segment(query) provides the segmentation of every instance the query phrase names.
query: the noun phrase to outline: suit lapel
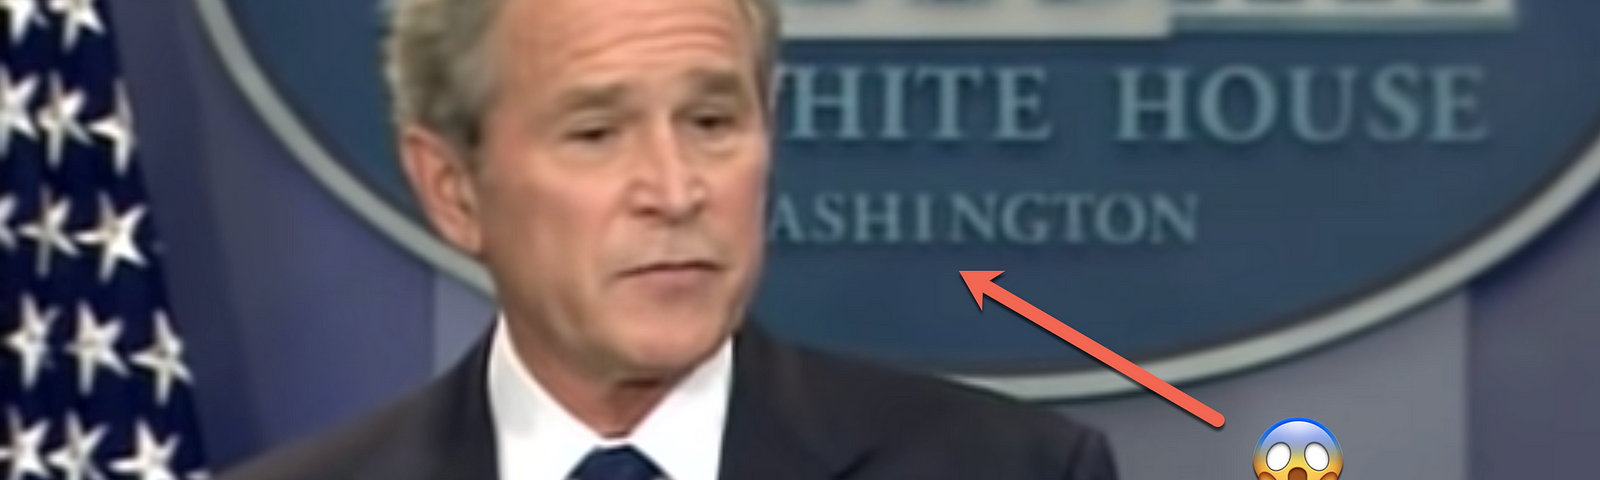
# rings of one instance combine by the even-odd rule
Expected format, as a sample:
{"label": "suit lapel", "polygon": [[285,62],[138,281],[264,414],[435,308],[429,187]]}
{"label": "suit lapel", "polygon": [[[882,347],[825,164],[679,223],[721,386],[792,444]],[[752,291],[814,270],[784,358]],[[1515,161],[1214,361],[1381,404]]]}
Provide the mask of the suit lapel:
{"label": "suit lapel", "polygon": [[865,454],[869,440],[858,432],[840,431],[839,418],[831,416],[825,386],[809,382],[798,350],[778,343],[754,326],[752,320],[735,337],[734,379],[724,434],[720,477],[725,479],[804,480],[844,478]]}
{"label": "suit lapel", "polygon": [[448,387],[443,396],[456,399],[444,415],[449,420],[435,427],[440,432],[435,438],[443,440],[433,447],[442,453],[440,462],[427,478],[431,480],[494,480],[498,478],[498,458],[492,416],[489,404],[487,386],[487,362],[490,343],[487,336],[478,345],[456,373],[457,383]]}
{"label": "suit lapel", "polygon": [[[721,479],[811,480],[844,478],[865,456],[872,442],[870,435],[850,429],[848,416],[835,415],[837,406],[830,403],[829,389],[807,372],[802,352],[771,339],[749,320],[734,339],[734,375],[721,457]],[[363,480],[497,480],[498,460],[488,399],[486,371],[490,337],[484,336],[451,371],[425,389],[415,406],[417,422],[394,437],[356,478]]]}
{"label": "suit lapel", "polygon": [[389,439],[389,447],[378,450],[380,455],[363,463],[368,466],[354,477],[363,480],[497,480],[498,462],[486,387],[486,369],[490,342],[487,336],[477,343],[452,370],[425,388],[409,415],[417,421]]}

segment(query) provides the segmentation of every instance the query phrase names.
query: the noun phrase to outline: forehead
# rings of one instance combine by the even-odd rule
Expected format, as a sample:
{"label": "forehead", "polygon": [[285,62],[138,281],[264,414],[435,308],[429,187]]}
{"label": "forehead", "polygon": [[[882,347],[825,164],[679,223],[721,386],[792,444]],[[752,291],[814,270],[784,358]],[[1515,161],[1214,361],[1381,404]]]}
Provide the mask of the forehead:
{"label": "forehead", "polygon": [[504,56],[499,59],[527,67],[546,69],[611,63],[641,68],[648,66],[662,67],[686,60],[737,62],[751,58],[755,35],[737,0],[507,0],[492,35]]}

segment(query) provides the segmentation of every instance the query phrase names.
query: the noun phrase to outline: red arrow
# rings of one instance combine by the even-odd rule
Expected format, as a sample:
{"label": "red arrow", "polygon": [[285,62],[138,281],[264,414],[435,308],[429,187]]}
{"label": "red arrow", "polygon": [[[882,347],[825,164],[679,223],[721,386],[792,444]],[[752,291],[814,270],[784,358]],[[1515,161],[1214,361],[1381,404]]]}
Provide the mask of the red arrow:
{"label": "red arrow", "polygon": [[962,276],[982,311],[983,297],[987,295],[1051,332],[1133,380],[1163,397],[1215,427],[1221,427],[1225,420],[1223,415],[1138,366],[1106,348],[994,283],[993,279],[1004,271],[960,271]]}

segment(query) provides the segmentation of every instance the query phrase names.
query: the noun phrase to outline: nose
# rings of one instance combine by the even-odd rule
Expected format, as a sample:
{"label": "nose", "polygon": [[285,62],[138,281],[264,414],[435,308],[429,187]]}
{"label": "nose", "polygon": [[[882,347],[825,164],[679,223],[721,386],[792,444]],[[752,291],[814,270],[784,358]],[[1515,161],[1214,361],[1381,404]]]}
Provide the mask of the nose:
{"label": "nose", "polygon": [[704,208],[708,196],[707,185],[691,153],[684,150],[682,143],[670,125],[655,129],[641,150],[632,193],[632,205],[639,213],[676,223],[693,218]]}

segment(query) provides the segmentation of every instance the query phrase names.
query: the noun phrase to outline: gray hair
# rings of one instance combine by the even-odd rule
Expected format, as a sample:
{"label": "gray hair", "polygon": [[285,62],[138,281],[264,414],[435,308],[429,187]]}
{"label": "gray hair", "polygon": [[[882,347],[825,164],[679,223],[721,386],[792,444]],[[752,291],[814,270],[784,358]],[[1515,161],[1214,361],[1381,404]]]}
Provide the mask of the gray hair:
{"label": "gray hair", "polygon": [[[384,73],[391,101],[393,120],[400,125],[419,125],[439,135],[464,158],[474,158],[480,139],[480,123],[489,104],[495,87],[489,48],[484,43],[503,2],[524,0],[386,0],[387,25],[383,48]],[[780,12],[775,0],[729,0],[737,2],[756,35],[757,46],[758,88],[766,109],[770,110],[772,82],[777,67],[781,30]]]}

